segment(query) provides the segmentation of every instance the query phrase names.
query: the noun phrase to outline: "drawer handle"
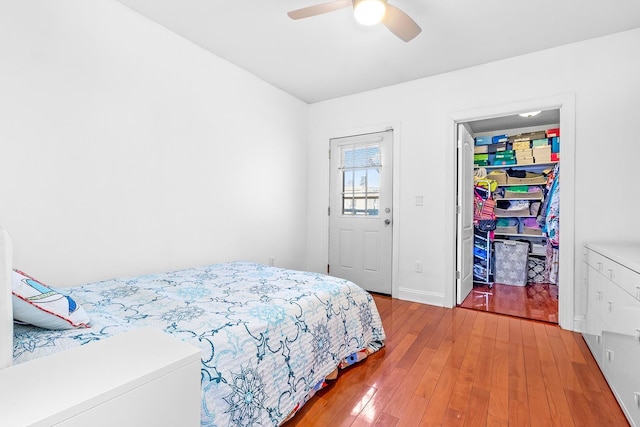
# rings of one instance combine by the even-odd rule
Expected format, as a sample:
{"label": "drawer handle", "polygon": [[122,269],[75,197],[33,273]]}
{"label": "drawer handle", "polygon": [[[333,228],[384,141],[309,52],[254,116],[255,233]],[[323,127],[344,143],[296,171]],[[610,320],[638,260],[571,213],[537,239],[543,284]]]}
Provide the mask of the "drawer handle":
{"label": "drawer handle", "polygon": [[596,292],[598,296],[598,300],[602,300],[602,291],[598,291]]}
{"label": "drawer handle", "polygon": [[609,279],[612,280],[613,278],[613,270],[610,268],[608,269],[609,273]]}
{"label": "drawer handle", "polygon": [[636,299],[639,299],[640,301],[640,286],[636,286]]}
{"label": "drawer handle", "polygon": [[636,337],[639,342],[640,340],[640,328],[637,328],[636,331]]}
{"label": "drawer handle", "polygon": [[601,335],[596,335],[596,340],[597,344],[601,344],[602,339]]}
{"label": "drawer handle", "polygon": [[608,304],[609,312],[612,312],[613,310],[613,303],[612,301],[608,301]]}
{"label": "drawer handle", "polygon": [[606,350],[607,359],[609,362],[613,361],[614,356],[614,352],[611,350]]}
{"label": "drawer handle", "polygon": [[597,262],[598,271],[601,272],[602,270],[602,264],[601,262]]}
{"label": "drawer handle", "polygon": [[640,407],[640,392],[634,392],[634,396],[636,405]]}

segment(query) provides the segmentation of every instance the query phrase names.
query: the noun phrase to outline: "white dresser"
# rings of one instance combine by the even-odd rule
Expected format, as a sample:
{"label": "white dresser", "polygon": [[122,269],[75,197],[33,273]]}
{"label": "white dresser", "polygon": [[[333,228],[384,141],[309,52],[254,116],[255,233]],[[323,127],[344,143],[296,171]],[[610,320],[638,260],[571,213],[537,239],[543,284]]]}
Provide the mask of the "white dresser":
{"label": "white dresser", "polygon": [[196,427],[200,425],[201,388],[200,383],[201,356],[199,349],[158,330],[147,328],[140,328],[108,338],[0,370],[0,426],[129,427],[149,426],[160,427]]}
{"label": "white dresser", "polygon": [[584,337],[589,347],[629,421],[634,426],[640,426],[640,242],[601,242],[585,244],[584,268],[588,293],[587,311],[586,315],[587,325]]}

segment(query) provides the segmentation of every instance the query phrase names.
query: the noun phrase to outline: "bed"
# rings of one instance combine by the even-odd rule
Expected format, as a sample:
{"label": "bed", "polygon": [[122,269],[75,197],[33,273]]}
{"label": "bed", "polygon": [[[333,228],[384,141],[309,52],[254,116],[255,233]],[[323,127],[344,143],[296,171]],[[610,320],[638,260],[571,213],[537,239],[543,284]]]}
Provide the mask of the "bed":
{"label": "bed", "polygon": [[[90,319],[89,327],[76,327],[64,330],[48,330],[28,325],[13,324],[13,341],[12,362],[17,364],[104,339],[136,328],[154,327],[201,349],[201,426],[249,425],[281,425],[343,368],[360,361],[384,346],[385,333],[373,299],[366,291],[351,282],[321,274],[272,267],[246,262],[232,262],[197,267],[165,273],[108,280],[62,290],[85,309]],[[12,274],[10,262],[4,265],[4,281]],[[0,330],[3,334],[11,325],[5,324]]]}

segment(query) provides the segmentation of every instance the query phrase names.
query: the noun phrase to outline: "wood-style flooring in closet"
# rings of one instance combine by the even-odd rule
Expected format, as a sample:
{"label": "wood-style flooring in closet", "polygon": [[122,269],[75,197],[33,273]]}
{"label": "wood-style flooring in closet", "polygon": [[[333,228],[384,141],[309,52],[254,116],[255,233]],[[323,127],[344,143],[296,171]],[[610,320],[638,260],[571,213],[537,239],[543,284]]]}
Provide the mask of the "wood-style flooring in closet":
{"label": "wood-style flooring in closet", "polygon": [[336,381],[326,389],[317,393],[285,427],[346,426],[623,426],[628,423],[580,334],[560,329],[558,325],[462,308],[447,309],[374,295],[387,336],[386,347],[355,366],[343,371]]}
{"label": "wood-style flooring in closet", "polygon": [[554,323],[558,323],[558,286],[550,284],[528,284],[524,286],[514,286],[495,283],[491,288],[487,285],[476,285],[460,306],[465,308],[469,308],[488,312],[508,315]]}

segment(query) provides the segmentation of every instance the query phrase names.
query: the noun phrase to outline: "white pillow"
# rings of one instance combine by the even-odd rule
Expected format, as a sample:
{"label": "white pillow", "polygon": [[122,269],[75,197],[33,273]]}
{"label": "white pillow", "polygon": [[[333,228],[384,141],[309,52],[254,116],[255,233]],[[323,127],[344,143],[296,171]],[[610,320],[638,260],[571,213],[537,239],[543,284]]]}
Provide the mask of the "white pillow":
{"label": "white pillow", "polygon": [[70,329],[80,327],[89,327],[89,318],[83,307],[72,298],[51,287],[44,284],[18,270],[14,270],[12,278],[12,299],[14,320],[47,329]]}

